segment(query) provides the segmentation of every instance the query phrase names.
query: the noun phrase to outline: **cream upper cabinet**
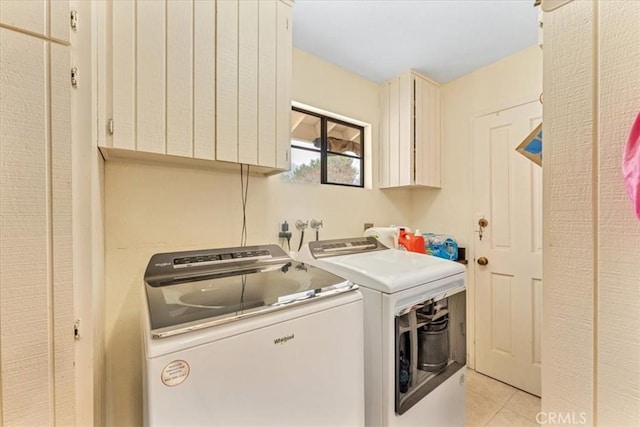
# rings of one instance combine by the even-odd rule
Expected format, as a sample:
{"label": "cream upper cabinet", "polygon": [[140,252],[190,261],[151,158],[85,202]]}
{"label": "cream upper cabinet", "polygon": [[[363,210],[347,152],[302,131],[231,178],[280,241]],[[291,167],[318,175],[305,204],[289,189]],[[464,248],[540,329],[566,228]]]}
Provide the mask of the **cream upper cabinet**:
{"label": "cream upper cabinet", "polygon": [[379,166],[379,188],[387,188],[411,186],[424,186],[441,188],[441,139],[440,135],[441,121],[440,88],[438,84],[415,72],[409,71],[385,83],[380,86],[380,113]]}
{"label": "cream upper cabinet", "polygon": [[184,159],[210,160],[259,166],[264,172],[289,169],[292,41],[291,36],[291,2],[280,0],[226,0],[212,1],[174,0],[111,1],[104,4],[105,28],[103,46],[105,50],[106,118],[107,136],[100,144],[105,157],[139,157],[184,163]]}

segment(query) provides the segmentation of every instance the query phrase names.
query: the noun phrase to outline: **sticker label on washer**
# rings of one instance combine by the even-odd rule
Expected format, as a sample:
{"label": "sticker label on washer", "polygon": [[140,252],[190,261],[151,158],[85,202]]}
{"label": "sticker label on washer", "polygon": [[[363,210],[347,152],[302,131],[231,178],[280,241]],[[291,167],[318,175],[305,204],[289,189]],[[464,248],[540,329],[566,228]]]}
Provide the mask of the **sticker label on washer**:
{"label": "sticker label on washer", "polygon": [[166,365],[161,374],[161,379],[163,383],[167,386],[171,387],[176,386],[180,384],[185,381],[188,376],[190,371],[190,367],[188,363],[183,360],[175,360]]}

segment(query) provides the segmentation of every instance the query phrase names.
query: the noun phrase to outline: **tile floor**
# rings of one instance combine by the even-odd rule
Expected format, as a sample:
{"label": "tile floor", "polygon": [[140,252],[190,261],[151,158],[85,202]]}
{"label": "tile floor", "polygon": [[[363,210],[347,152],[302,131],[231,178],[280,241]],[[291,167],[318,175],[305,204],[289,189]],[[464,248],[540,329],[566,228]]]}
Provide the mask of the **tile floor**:
{"label": "tile floor", "polygon": [[536,415],[540,410],[540,398],[534,396],[503,383],[469,369],[466,376],[467,384],[466,409],[466,426],[471,427],[495,426],[514,427],[537,426]]}

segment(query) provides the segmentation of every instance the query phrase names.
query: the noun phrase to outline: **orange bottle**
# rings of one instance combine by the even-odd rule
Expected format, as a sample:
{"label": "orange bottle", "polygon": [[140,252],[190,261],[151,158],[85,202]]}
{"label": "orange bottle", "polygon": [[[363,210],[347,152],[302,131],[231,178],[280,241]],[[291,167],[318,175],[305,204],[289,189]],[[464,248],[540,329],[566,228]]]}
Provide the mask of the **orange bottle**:
{"label": "orange bottle", "polygon": [[425,241],[424,236],[418,231],[420,230],[416,230],[416,232],[413,236],[412,241],[412,251],[415,252],[419,253],[426,254]]}
{"label": "orange bottle", "polygon": [[403,246],[409,251],[420,253],[426,253],[425,248],[425,242],[424,238],[421,233],[416,230],[416,234],[414,234],[407,232],[403,229],[400,229],[399,234],[398,240],[398,244]]}

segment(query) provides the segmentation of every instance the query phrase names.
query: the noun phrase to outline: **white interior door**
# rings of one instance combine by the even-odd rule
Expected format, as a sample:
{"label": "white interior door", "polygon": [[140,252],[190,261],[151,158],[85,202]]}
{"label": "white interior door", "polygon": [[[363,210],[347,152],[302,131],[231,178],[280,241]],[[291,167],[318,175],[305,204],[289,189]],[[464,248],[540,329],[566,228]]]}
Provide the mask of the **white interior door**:
{"label": "white interior door", "polygon": [[476,370],[518,388],[539,396],[541,384],[540,374],[541,358],[542,226],[542,172],[539,166],[514,150],[541,120],[541,105],[536,101],[479,118],[474,121],[474,193],[476,214],[475,227],[479,230],[478,222],[483,216],[487,221],[486,227],[475,235],[475,254]]}

